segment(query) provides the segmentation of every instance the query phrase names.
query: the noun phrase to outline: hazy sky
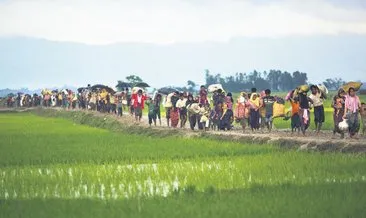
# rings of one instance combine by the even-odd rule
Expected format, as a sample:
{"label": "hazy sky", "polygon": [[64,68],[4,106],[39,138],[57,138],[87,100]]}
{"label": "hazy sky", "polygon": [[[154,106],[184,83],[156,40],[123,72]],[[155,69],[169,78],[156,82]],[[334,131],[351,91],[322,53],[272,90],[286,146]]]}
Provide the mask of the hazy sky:
{"label": "hazy sky", "polygon": [[366,34],[366,1],[362,0],[235,0],[94,0],[0,0],[0,35],[11,36],[27,36],[59,41],[68,41],[92,44],[102,44],[118,42],[140,42],[163,43],[212,41],[227,41],[234,37],[242,36],[261,37],[279,37],[291,35],[306,35],[351,33],[356,34]]}
{"label": "hazy sky", "polygon": [[[127,64],[121,63],[111,50],[105,53],[109,55],[100,59],[97,53],[95,60],[77,57],[78,53],[72,54],[72,60],[64,61],[62,55],[67,55],[75,51],[71,43],[61,44],[66,52],[53,51],[54,45],[45,43],[49,48],[42,47],[42,53],[32,46],[25,48],[18,54],[20,45],[8,46],[6,52],[15,51],[11,56],[0,52],[1,64],[0,71],[11,75],[4,78],[9,81],[0,81],[0,86],[11,87],[27,86],[32,87],[44,85],[84,84],[85,79],[75,77],[73,81],[68,82],[70,77],[67,72],[79,73],[89,72],[88,77],[93,82],[99,81],[97,72],[107,69],[110,74],[108,85],[128,72],[135,72],[158,86],[170,84],[155,77],[163,78],[170,74],[172,68],[176,67],[177,76],[171,79],[172,84],[183,85],[187,79],[203,82],[203,70],[208,68],[221,73],[231,73],[247,71],[255,69],[262,70],[277,69],[293,71],[298,70],[307,72],[312,82],[330,77],[344,75],[345,67],[350,66],[350,71],[354,72],[351,79],[366,79],[366,62],[359,61],[364,52],[358,49],[357,53],[351,50],[360,44],[361,39],[351,47],[345,42],[335,52],[337,56],[333,59],[327,53],[315,48],[323,41],[314,42],[314,37],[327,37],[334,38],[345,36],[366,37],[366,0],[149,0],[0,0],[0,39],[20,37],[39,38],[55,41],[63,41],[81,43],[91,45],[110,45],[120,49],[116,43],[122,43],[135,46],[127,43],[149,43],[149,46],[141,48],[144,44],[138,44],[136,54],[146,54],[145,50],[154,44],[165,45],[177,45],[180,50],[176,57],[193,58],[188,51],[190,47],[193,52],[196,43],[201,56],[194,56],[196,63],[189,67],[189,60],[175,60],[173,55],[175,46],[168,52],[162,51],[169,59],[168,65],[155,57],[161,49],[143,57],[137,56]],[[301,57],[305,62],[297,64],[299,54],[290,53],[300,51],[281,43],[293,37],[299,37],[305,42],[312,37],[313,47],[306,54],[316,52],[329,59],[323,65],[321,60],[311,60],[311,56]],[[254,54],[250,62],[246,63],[236,57],[244,52],[248,45],[236,49],[234,40],[240,38],[261,39],[261,49],[266,52]],[[263,39],[276,43],[272,39],[279,39],[283,48],[289,53],[278,57],[278,62],[269,62],[277,52],[271,50],[276,44],[269,46],[266,51]],[[45,73],[58,70],[58,80],[49,78],[43,80]],[[206,43],[219,43],[215,52],[224,54],[210,54],[210,46]],[[126,61],[135,47],[129,47],[129,53],[124,56]],[[181,47],[188,43],[186,51]],[[342,53],[346,48],[346,54],[342,58]],[[46,63],[45,58],[54,60]],[[250,52],[258,49],[252,46]],[[327,71],[327,75],[318,76]],[[97,47],[92,51],[99,51]],[[17,84],[12,80],[17,79]]]}

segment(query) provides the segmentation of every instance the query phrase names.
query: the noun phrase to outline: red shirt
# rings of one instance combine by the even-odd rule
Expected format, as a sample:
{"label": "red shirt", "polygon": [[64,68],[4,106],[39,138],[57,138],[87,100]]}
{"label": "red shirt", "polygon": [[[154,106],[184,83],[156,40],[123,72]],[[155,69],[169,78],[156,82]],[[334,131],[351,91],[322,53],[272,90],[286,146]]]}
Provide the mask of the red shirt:
{"label": "red shirt", "polygon": [[138,96],[140,95],[137,94],[132,94],[131,99],[133,100],[133,104],[134,108],[136,108],[140,105],[141,105],[141,109],[144,109],[144,104],[146,99],[147,99],[145,95]]}

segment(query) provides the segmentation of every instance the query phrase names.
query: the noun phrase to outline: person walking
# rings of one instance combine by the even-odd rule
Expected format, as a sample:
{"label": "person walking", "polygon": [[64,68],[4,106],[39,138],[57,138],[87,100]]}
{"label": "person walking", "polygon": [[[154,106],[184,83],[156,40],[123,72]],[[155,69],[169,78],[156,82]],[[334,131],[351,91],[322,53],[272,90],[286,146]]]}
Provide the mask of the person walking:
{"label": "person walking", "polygon": [[133,96],[133,100],[132,98],[133,103],[133,107],[135,115],[136,122],[140,122],[142,117],[142,111],[144,110],[144,106],[146,98],[146,95],[144,95],[142,89],[138,90],[137,94]]}
{"label": "person walking", "polygon": [[359,97],[357,96],[354,88],[349,88],[348,93],[345,100],[345,112],[343,118],[348,120],[349,130],[349,134],[351,138],[355,138],[355,137],[359,130],[360,129],[359,114],[361,107],[361,103]]}
{"label": "person walking", "polygon": [[312,85],[311,88],[310,87],[312,93],[310,94],[309,98],[312,100],[314,108],[314,120],[316,129],[316,133],[319,134],[323,123],[325,122],[325,115],[324,108],[323,104],[324,98],[318,87],[319,86]]}

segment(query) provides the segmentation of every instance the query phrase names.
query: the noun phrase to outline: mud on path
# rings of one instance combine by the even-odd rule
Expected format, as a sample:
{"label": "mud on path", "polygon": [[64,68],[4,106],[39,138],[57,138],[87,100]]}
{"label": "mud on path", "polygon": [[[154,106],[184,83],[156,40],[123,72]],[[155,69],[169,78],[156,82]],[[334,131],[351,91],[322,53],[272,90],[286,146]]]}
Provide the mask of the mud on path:
{"label": "mud on path", "polygon": [[[318,135],[313,131],[307,131],[306,137],[296,133],[292,134],[290,130],[272,130],[272,132],[264,131],[253,132],[248,129],[243,134],[242,128],[237,127],[230,131],[213,131],[193,130],[188,129],[189,123],[187,123],[186,128],[171,128],[167,127],[165,119],[162,119],[162,126],[157,121],[157,126],[149,127],[147,116],[143,116],[141,122],[136,122],[134,117],[126,113],[121,117],[116,117],[115,115],[89,111],[74,110],[70,111],[58,108],[34,108],[18,110],[2,108],[0,112],[32,112],[41,116],[64,117],[65,113],[74,114],[73,116],[67,116],[68,119],[79,119],[84,116],[88,119],[94,118],[103,121],[107,120],[120,123],[118,124],[123,128],[118,131],[128,131],[132,129],[134,134],[146,134],[148,131],[151,136],[156,135],[162,137],[168,136],[187,137],[203,137],[221,141],[233,141],[252,144],[273,144],[285,148],[313,151],[342,152],[349,153],[366,153],[366,137],[361,135],[356,139],[352,139],[346,136],[345,139],[340,139],[339,134],[334,137],[332,131],[323,131]],[[108,129],[108,124],[99,127]],[[73,118],[77,116],[79,118]]]}

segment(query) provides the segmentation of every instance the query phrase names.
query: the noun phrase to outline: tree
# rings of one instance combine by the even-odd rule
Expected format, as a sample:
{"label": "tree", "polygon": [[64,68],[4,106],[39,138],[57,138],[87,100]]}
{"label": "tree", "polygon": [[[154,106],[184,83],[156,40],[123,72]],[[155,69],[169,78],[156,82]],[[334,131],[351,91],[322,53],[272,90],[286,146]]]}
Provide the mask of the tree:
{"label": "tree", "polygon": [[290,90],[294,88],[295,88],[293,84],[293,79],[290,73],[289,73],[285,71],[285,72],[282,73],[280,77],[280,81],[281,81],[279,85],[281,86],[280,90]]}
{"label": "tree", "polygon": [[213,84],[217,83],[216,82],[216,80],[214,76],[210,74],[210,72],[207,68],[205,71],[205,78],[206,86]]}
{"label": "tree", "polygon": [[329,78],[327,79],[322,83],[330,90],[338,90],[341,86],[345,84],[345,81],[343,79],[339,78],[335,78],[333,79]]}
{"label": "tree", "polygon": [[187,83],[187,88],[188,92],[193,93],[195,90],[196,85],[197,87],[196,83],[190,80],[188,80]]}
{"label": "tree", "polygon": [[135,75],[129,75],[131,76],[127,76],[126,79],[132,86],[134,86],[138,83],[143,82],[143,81],[139,76]]}
{"label": "tree", "polygon": [[301,73],[303,72],[296,71],[295,73],[294,71],[292,75],[293,79],[294,88],[301,85],[307,84],[307,79],[308,81],[307,74],[305,73]]}
{"label": "tree", "polygon": [[267,75],[266,79],[269,83],[272,90],[275,91],[279,91],[279,85],[280,77],[282,73],[281,71],[277,70],[270,70],[270,71]]}

